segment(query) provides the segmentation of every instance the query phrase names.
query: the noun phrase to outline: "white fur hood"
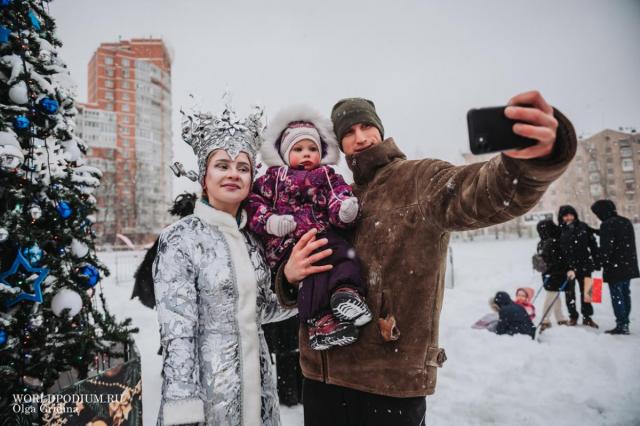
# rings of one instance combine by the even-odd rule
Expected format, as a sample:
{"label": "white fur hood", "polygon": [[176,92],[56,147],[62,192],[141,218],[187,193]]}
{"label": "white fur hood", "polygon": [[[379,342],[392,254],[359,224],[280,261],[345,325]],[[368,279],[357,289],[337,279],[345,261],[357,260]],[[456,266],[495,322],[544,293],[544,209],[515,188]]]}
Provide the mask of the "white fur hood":
{"label": "white fur hood", "polygon": [[260,152],[263,162],[269,167],[286,165],[280,155],[276,147],[278,141],[282,132],[289,123],[296,121],[304,121],[312,123],[316,128],[326,148],[326,153],[324,153],[320,164],[327,165],[334,165],[338,163],[340,155],[340,151],[331,120],[321,114],[307,105],[294,105],[280,111],[268,125],[263,135],[264,141]]}

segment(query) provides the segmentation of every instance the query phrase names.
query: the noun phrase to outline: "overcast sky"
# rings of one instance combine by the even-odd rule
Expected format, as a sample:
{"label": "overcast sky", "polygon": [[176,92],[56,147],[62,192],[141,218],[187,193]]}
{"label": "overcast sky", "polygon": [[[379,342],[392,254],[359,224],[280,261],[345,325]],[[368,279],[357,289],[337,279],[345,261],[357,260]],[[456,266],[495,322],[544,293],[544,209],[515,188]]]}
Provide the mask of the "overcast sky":
{"label": "overcast sky", "polygon": [[[504,105],[512,95],[532,88],[539,89],[551,104],[563,111],[573,121],[579,134],[589,135],[608,127],[633,126],[640,129],[640,0],[545,0],[443,1],[303,0],[257,1],[167,0],[54,0],[49,9],[58,26],[58,35],[64,44],[61,54],[78,86],[78,101],[86,101],[87,64],[99,43],[138,37],[162,37],[173,53],[172,88],[174,111],[174,149],[177,159],[194,168],[195,161],[180,137],[178,107],[190,105],[188,94],[193,93],[207,108],[218,111],[225,86],[232,90],[234,103],[241,114],[247,112],[251,103],[260,102],[271,116],[281,107],[294,103],[308,103],[328,115],[334,102],[342,97],[359,96],[374,99],[386,131],[411,158],[434,157],[461,163],[460,153],[468,151],[465,112],[472,107]],[[187,181],[175,182],[176,192],[186,187]]]}

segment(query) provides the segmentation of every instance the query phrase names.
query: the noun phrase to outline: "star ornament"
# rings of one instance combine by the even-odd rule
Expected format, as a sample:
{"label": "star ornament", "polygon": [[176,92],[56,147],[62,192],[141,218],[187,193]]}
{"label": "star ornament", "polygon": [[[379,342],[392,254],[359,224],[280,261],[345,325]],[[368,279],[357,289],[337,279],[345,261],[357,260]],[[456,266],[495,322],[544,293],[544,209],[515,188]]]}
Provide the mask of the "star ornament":
{"label": "star ornament", "polygon": [[32,294],[22,291],[13,299],[6,303],[6,307],[8,308],[22,301],[30,301],[38,303],[42,303],[43,301],[41,285],[49,273],[49,269],[45,268],[34,268],[25,258],[19,249],[16,258],[8,271],[0,273],[0,283],[11,286],[14,286],[5,279],[17,273],[19,268],[21,267],[30,274],[36,274],[38,275],[36,279],[32,284],[34,293]]}

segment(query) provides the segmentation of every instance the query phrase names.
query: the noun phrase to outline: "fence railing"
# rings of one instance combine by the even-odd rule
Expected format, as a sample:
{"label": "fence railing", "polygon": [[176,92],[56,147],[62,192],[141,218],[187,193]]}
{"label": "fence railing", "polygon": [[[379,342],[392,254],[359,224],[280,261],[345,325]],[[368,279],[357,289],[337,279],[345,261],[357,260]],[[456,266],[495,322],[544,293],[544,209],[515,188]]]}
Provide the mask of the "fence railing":
{"label": "fence railing", "polygon": [[110,278],[116,285],[125,284],[133,281],[135,272],[145,256],[146,251],[142,250],[143,251],[117,251],[99,252],[98,256],[103,263],[109,268],[111,274]]}

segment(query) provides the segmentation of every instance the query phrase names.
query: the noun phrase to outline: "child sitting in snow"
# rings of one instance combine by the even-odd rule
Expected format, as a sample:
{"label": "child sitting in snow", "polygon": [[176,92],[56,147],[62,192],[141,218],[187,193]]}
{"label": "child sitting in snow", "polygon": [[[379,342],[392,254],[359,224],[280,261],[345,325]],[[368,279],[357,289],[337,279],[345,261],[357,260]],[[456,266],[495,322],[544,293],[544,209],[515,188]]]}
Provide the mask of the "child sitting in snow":
{"label": "child sitting in snow", "polygon": [[532,320],[536,317],[535,310],[535,306],[531,302],[533,298],[534,292],[533,288],[519,288],[516,290],[515,299],[514,303],[515,303],[523,307],[527,313],[530,319]]}
{"label": "child sitting in snow", "polygon": [[508,294],[502,291],[497,293],[490,302],[493,309],[498,312],[499,318],[495,331],[499,335],[504,335],[525,334],[534,338],[535,334],[535,328],[531,320],[523,307],[513,302]]}
{"label": "child sitting in snow", "polygon": [[249,228],[263,238],[270,267],[275,270],[287,260],[293,247],[300,237],[313,228],[318,229],[318,235],[328,239],[328,245],[321,249],[332,248],[332,254],[315,265],[332,264],[333,268],[326,272],[309,276],[299,285],[298,304],[300,322],[308,326],[309,346],[315,350],[323,350],[335,346],[344,346],[352,343],[357,339],[359,327],[369,322],[372,316],[363,298],[366,290],[359,263],[351,246],[334,231],[333,227],[347,229],[355,223],[359,208],[358,202],[344,179],[329,166],[338,163],[339,147],[330,121],[306,107],[297,107],[280,112],[266,131],[261,153],[263,161],[270,166],[265,175],[256,180],[248,202]]}

